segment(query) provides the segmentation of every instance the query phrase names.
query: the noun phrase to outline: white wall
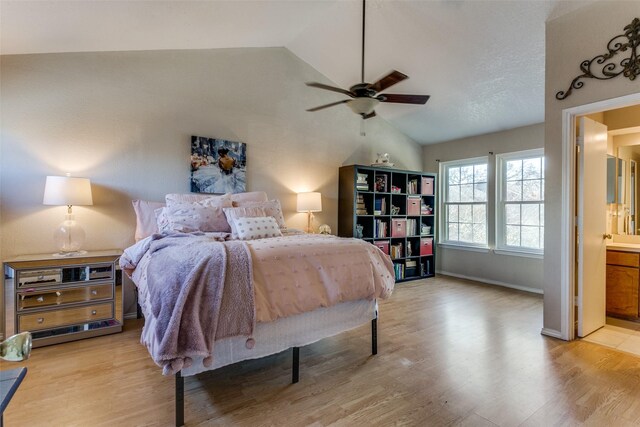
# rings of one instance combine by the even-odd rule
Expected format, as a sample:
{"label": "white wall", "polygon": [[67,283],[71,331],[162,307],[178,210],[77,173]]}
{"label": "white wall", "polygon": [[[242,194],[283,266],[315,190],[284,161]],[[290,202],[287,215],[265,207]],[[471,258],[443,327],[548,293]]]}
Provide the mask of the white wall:
{"label": "white wall", "polygon": [[[497,154],[540,148],[544,146],[544,123],[510,130],[432,145],[423,146],[423,163],[426,172],[439,172],[438,160],[442,162],[485,156],[489,157],[488,174],[488,226],[489,246],[494,247],[495,227],[495,207],[496,193],[495,170]],[[439,271],[472,278],[491,283],[499,283],[539,292],[543,290],[543,263],[541,259],[529,258],[510,255],[500,255],[493,252],[480,252],[442,247],[438,247],[436,267]],[[494,155],[488,153],[493,151]]]}
{"label": "white wall", "polygon": [[93,184],[94,206],[73,208],[87,233],[86,249],[124,248],[133,243],[135,219],[131,199],[163,200],[165,192],[189,192],[189,159],[191,134],[242,141],[247,144],[247,171],[248,190],[262,190],[281,200],[288,224],[303,228],[306,223],[304,214],[295,213],[295,191],[322,191],[324,211],[316,215],[316,224],[327,223],[337,231],[338,167],[346,164],[371,162],[378,151],[391,152],[392,160],[401,168],[421,170],[421,147],[380,118],[367,120],[367,137],[360,137],[360,119],[344,106],[314,113],[305,112],[307,108],[341,99],[341,95],[306,87],[305,81],[329,81],[284,48],[49,54],[2,56],[1,65],[2,116],[0,209],[1,257],[6,259],[15,255],[51,252],[55,250],[52,237],[54,227],[62,221],[66,207],[42,206],[45,176],[70,173],[91,178]]}
{"label": "white wall", "polygon": [[581,73],[579,66],[582,61],[606,52],[606,46],[610,39],[623,32],[623,28],[640,15],[640,1],[601,1],[589,5],[547,23],[546,30],[545,141],[546,170],[545,181],[546,204],[545,209],[546,226],[545,231],[544,286],[544,326],[548,331],[559,333],[562,325],[561,310],[561,254],[560,239],[561,231],[560,222],[562,202],[561,186],[562,182],[562,113],[563,109],[630,94],[640,92],[640,80],[631,81],[622,76],[606,81],[587,79],[583,88],[575,91],[567,99],[560,101],[555,98],[556,92],[567,89],[572,79]]}

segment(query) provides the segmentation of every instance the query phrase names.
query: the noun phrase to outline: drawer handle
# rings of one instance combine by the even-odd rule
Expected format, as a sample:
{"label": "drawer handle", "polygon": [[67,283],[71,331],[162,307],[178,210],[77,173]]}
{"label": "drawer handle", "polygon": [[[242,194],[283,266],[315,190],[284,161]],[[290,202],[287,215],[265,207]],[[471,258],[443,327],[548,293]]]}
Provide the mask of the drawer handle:
{"label": "drawer handle", "polygon": [[36,301],[42,303],[40,302],[44,302],[44,297],[42,296],[38,296],[36,299]]}
{"label": "drawer handle", "polygon": [[37,319],[37,323],[42,324],[44,322],[44,318],[41,317]]}
{"label": "drawer handle", "polygon": [[96,310],[92,310],[91,313],[92,315],[96,315],[97,313],[97,311]]}
{"label": "drawer handle", "polygon": [[95,295],[94,296],[98,294],[98,291],[96,290],[91,290],[91,295]]}

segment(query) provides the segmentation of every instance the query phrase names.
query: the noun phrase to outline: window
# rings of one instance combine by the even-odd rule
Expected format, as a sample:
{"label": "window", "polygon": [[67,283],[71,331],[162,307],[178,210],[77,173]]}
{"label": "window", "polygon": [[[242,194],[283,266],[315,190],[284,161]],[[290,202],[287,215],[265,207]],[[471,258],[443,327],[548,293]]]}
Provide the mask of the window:
{"label": "window", "polygon": [[498,155],[498,164],[497,225],[497,248],[501,249],[542,254],[544,237],[544,158],[542,150],[531,150],[521,152]]}
{"label": "window", "polygon": [[487,246],[487,157],[460,161],[441,163],[442,170],[444,197],[444,204],[443,238],[441,242],[467,246]]}

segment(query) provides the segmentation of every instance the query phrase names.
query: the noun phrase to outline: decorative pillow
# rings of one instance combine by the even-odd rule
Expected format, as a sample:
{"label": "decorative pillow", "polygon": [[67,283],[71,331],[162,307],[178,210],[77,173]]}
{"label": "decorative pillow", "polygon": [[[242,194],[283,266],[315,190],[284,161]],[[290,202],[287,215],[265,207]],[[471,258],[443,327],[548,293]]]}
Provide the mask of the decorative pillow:
{"label": "decorative pillow", "polygon": [[283,236],[275,219],[270,216],[265,216],[263,217],[245,217],[235,218],[232,220],[235,229],[237,230],[238,238],[242,240],[249,240],[273,237],[278,237]]}
{"label": "decorative pillow", "polygon": [[165,206],[164,203],[140,200],[133,200],[132,203],[136,216],[136,230],[134,235],[136,242],[146,237],[158,232],[156,218],[154,210]]}
{"label": "decorative pillow", "polygon": [[265,211],[266,215],[269,216],[274,217],[278,225],[281,230],[286,230],[286,224],[284,219],[280,202],[276,199],[268,201],[260,202],[248,201],[234,202],[234,206],[243,207],[262,207]]}
{"label": "decorative pillow", "polygon": [[238,238],[238,234],[234,224],[234,219],[246,217],[263,217],[267,216],[263,208],[259,207],[228,207],[223,208],[227,221],[231,227],[232,238],[236,239]]}
{"label": "decorative pillow", "polygon": [[[170,230],[182,232],[191,232],[195,231],[212,232],[230,232],[231,230],[223,209],[232,207],[229,199],[219,201],[217,205],[204,205],[200,203],[178,203],[174,202],[165,208],[166,220],[168,222],[167,229],[162,231]],[[159,216],[159,221],[162,216],[162,211]]]}
{"label": "decorative pillow", "polygon": [[166,194],[165,199],[167,207],[177,203],[198,203],[204,200],[216,200],[221,201],[226,200],[230,200],[230,194],[216,195],[209,194],[191,193],[184,194],[174,193]]}

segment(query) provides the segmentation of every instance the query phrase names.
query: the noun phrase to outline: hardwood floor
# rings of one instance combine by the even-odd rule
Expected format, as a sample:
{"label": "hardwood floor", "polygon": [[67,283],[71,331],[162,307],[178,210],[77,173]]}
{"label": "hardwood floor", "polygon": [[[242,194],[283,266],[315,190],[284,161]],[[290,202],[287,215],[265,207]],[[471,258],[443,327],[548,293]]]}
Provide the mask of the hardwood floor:
{"label": "hardwood floor", "polygon": [[[441,276],[437,278],[398,285],[391,299],[380,304],[379,354],[371,357],[369,325],[301,348],[301,376],[299,384],[290,385],[291,352],[245,362],[194,377],[185,380],[186,422],[188,426],[232,425],[320,426],[387,425],[469,426],[640,425],[640,359],[583,341],[567,343],[540,335],[542,319],[542,298],[535,295]],[[163,376],[139,341],[141,321],[130,321],[123,333],[36,349],[28,362],[28,375],[5,413],[5,426],[171,426],[174,418],[174,378]],[[1,370],[23,365],[3,362]]]}

